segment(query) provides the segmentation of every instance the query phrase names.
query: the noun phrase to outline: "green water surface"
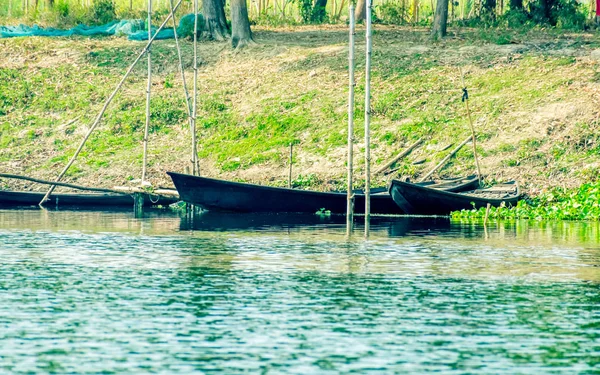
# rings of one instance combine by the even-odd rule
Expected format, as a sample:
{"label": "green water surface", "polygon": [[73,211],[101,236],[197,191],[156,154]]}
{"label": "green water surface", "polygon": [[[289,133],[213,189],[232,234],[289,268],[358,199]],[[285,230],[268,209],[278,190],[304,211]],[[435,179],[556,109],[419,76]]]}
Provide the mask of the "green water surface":
{"label": "green water surface", "polygon": [[128,212],[62,212],[27,210],[1,210],[0,219],[0,373],[5,374],[354,374],[436,373],[447,374],[491,374],[600,373],[600,229],[596,223],[495,223],[487,227],[438,219],[376,219],[372,224],[373,232],[368,242],[362,239],[360,226],[349,241],[345,236],[344,219],[326,218],[211,214],[190,218],[163,212],[152,212],[137,220]]}

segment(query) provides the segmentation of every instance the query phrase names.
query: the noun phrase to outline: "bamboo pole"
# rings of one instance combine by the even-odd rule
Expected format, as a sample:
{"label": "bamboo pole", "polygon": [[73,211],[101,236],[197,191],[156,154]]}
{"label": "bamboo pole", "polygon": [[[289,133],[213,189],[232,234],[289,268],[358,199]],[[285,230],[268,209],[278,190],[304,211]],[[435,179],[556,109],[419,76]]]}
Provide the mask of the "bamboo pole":
{"label": "bamboo pole", "polygon": [[423,142],[423,138],[420,138],[402,152],[392,159],[387,163],[376,171],[373,175],[377,175],[380,174],[385,171],[392,166],[392,165],[408,155],[414,149]]}
{"label": "bamboo pole", "polygon": [[347,208],[346,212],[347,226],[347,234],[348,236],[352,233],[353,219],[353,208],[354,204],[353,189],[353,146],[354,124],[354,99],[355,77],[355,24],[354,5],[350,3],[349,10],[349,85],[348,108],[348,124],[347,145],[348,149],[347,154]]}
{"label": "bamboo pole", "polygon": [[459,144],[456,148],[431,170],[422,178],[418,182],[422,182],[426,180],[436,171],[447,163],[450,159],[453,156],[466,144],[473,138],[473,135],[469,135],[464,141]]}
{"label": "bamboo pole", "polygon": [[197,152],[196,128],[197,110],[197,91],[198,75],[197,52],[197,42],[198,16],[197,18],[198,10],[198,0],[194,0],[194,28],[193,39],[194,63],[193,70],[194,74],[193,91],[193,102],[192,117],[193,119],[191,128],[192,150],[192,167],[193,175],[200,175]]}
{"label": "bamboo pole", "polygon": [[[146,180],[147,164],[148,140],[149,135],[150,119],[151,90],[152,76],[152,71],[151,49],[150,46],[147,50],[147,78],[146,101],[146,119],[144,132],[143,147],[143,156],[142,177],[142,186]],[[147,0],[147,18],[148,40],[150,40],[152,36],[151,26],[152,18],[152,0]]]}
{"label": "bamboo pole", "polygon": [[291,188],[292,182],[292,177],[293,159],[293,143],[290,144],[289,162],[289,166],[288,183],[288,188]]}
{"label": "bamboo pole", "polygon": [[365,237],[368,237],[369,233],[370,207],[370,185],[371,181],[370,168],[370,116],[371,112],[370,101],[370,84],[371,66],[372,44],[372,0],[366,0],[366,64],[365,87]]}
{"label": "bamboo pole", "polygon": [[477,150],[477,147],[475,131],[473,123],[469,106],[469,101],[468,92],[464,80],[464,76],[461,68],[460,70],[461,78],[463,89],[463,95],[462,100],[465,104],[468,118],[471,130],[473,141],[473,150],[475,162],[477,170],[478,178],[480,184],[481,182],[481,172]]}
{"label": "bamboo pole", "polygon": [[[105,102],[101,110],[74,154],[56,180],[56,182],[59,182],[74,162],[92,133],[99,123],[105,111],[123,85],[125,81],[141,58],[146,52],[158,34],[164,27],[170,18],[170,14],[163,22],[157,30],[153,37],[148,42],[142,51],[138,55],[114,90]],[[56,186],[52,185],[44,197],[39,204],[41,207],[45,201],[46,202]],[[178,0],[175,10],[180,6],[183,0]]]}
{"label": "bamboo pole", "polygon": [[181,50],[178,38],[177,29],[177,20],[173,8],[173,0],[169,0],[170,10],[172,16],[174,36],[177,51],[181,77],[183,85],[183,90],[185,98],[186,104],[186,108],[188,115],[188,120],[190,125],[190,129],[192,129],[193,119],[189,93],[188,91],[183,62]]}

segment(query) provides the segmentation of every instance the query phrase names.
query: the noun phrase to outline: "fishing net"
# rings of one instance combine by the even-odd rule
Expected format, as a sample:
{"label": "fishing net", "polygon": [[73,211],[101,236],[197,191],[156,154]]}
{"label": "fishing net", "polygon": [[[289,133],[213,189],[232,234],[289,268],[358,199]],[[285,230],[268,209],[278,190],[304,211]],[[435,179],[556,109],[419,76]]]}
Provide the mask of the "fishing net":
{"label": "fishing net", "polygon": [[[148,40],[148,35],[145,20],[138,19],[115,21],[103,25],[97,26],[78,25],[70,29],[44,28],[36,25],[30,26],[23,25],[15,26],[0,26],[0,38],[41,36],[44,37],[68,37],[77,35],[84,36],[126,36],[131,40],[138,40],[136,41]],[[178,36],[187,37],[193,35],[194,21],[194,14],[189,14],[182,17],[177,28]],[[165,28],[159,32],[155,39],[170,39],[174,38],[174,32],[172,28]],[[203,24],[203,18],[201,14],[197,14],[199,30]],[[152,27],[153,35],[158,28]]]}

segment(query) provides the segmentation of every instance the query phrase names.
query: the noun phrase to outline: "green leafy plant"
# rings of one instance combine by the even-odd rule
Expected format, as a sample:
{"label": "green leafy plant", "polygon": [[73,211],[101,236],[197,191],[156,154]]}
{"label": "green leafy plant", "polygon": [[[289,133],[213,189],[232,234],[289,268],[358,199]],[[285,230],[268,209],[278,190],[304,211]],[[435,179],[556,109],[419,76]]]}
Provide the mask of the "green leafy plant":
{"label": "green leafy plant", "polygon": [[[523,219],[546,220],[592,220],[596,221],[600,220],[600,182],[587,183],[576,189],[568,189],[556,188],[538,196],[523,200],[513,207],[502,206],[497,208],[491,207],[489,217],[499,219]],[[481,209],[464,210],[451,213],[453,218],[457,218],[480,219],[485,217],[486,208],[479,208]]]}

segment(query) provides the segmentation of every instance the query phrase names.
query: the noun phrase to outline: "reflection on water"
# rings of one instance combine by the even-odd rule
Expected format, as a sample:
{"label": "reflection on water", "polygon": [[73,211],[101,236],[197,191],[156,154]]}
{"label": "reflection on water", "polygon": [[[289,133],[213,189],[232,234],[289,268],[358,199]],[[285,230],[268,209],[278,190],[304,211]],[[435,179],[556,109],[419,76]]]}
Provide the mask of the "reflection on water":
{"label": "reflection on water", "polygon": [[164,211],[148,212],[138,220],[129,212],[30,211],[0,211],[0,369],[0,373],[271,373],[275,374],[340,373],[419,373],[437,371],[444,373],[592,373],[600,371],[600,231],[597,223],[501,223],[488,226],[486,234],[480,225],[439,219],[373,218],[371,240],[362,240],[362,227],[357,225],[355,238],[345,239],[345,217],[201,214],[191,218]]}

